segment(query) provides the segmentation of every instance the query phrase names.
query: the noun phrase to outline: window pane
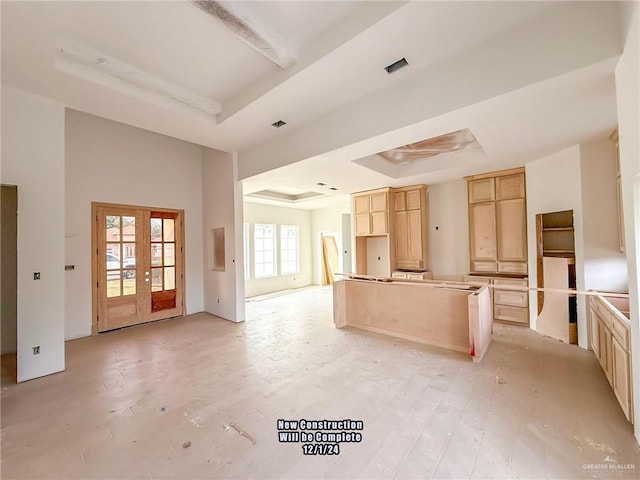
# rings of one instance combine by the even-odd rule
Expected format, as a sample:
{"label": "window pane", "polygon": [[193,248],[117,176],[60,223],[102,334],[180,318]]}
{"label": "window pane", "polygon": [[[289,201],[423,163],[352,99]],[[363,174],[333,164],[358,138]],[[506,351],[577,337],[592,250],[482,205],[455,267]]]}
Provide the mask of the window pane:
{"label": "window pane", "polygon": [[243,244],[244,250],[243,248],[244,256],[244,274],[245,280],[250,278],[250,258],[249,235],[249,224],[244,222],[243,229],[243,240],[244,246]]}
{"label": "window pane", "polygon": [[123,295],[136,295],[136,270],[123,270]]}
{"label": "window pane", "polygon": [[131,243],[124,243],[123,246],[123,258],[122,262],[123,264],[123,268],[132,268],[136,266],[135,248],[135,244]]}
{"label": "window pane", "polygon": [[162,267],[158,268],[152,268],[151,274],[152,280],[152,292],[161,291],[163,290],[162,276],[163,272],[162,271]]}
{"label": "window pane", "polygon": [[112,243],[105,246],[107,251],[106,256],[106,269],[108,270],[121,269],[120,248],[120,243]]}
{"label": "window pane", "polygon": [[164,290],[171,290],[175,289],[175,267],[168,267],[164,268]]}
{"label": "window pane", "polygon": [[263,264],[256,264],[255,267],[255,276],[257,277],[264,276],[264,269]]}
{"label": "window pane", "polygon": [[135,242],[135,217],[127,216],[122,216],[122,224],[121,241],[128,242]]}
{"label": "window pane", "polygon": [[164,246],[164,265],[167,266],[174,266],[175,264],[175,244],[171,243],[165,243]]}
{"label": "window pane", "polygon": [[121,296],[121,288],[120,275],[120,271],[116,271],[112,272],[107,272],[107,298],[117,297]]}
{"label": "window pane", "polygon": [[162,219],[158,218],[150,218],[151,234],[151,242],[158,241],[162,241]]}
{"label": "window pane", "polygon": [[106,241],[120,241],[120,216],[106,215]]}
{"label": "window pane", "polygon": [[164,224],[164,230],[163,235],[164,241],[169,242],[174,242],[175,240],[175,223],[174,219],[165,219],[163,220]]}
{"label": "window pane", "polygon": [[159,244],[151,244],[151,265],[154,266],[162,266],[162,244],[158,243]]}

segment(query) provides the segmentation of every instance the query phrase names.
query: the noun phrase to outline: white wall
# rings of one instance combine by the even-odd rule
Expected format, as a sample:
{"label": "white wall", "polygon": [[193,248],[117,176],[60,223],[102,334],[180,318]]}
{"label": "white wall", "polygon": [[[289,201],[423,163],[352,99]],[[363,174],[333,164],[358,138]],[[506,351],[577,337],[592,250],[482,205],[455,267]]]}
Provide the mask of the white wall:
{"label": "white wall", "polygon": [[434,279],[461,281],[463,275],[469,272],[469,257],[468,214],[466,181],[460,180],[454,182],[430,185],[428,193],[429,197],[429,270],[433,272]]}
{"label": "white wall", "polygon": [[[310,210],[305,210],[258,204],[244,201],[244,222],[249,223],[250,241],[250,279],[245,281],[245,295],[249,297],[282,290],[306,286],[312,284],[311,215]],[[299,229],[300,263],[300,271],[296,274],[276,276],[256,279],[255,274],[253,249],[254,245],[253,239],[254,227],[255,223],[272,224],[277,225],[276,238],[276,264],[278,273],[280,269],[279,260],[279,245],[280,225],[297,225]]]}
{"label": "white wall", "polygon": [[[574,218],[574,228],[576,271],[576,286],[578,290],[584,290],[585,286],[584,261],[583,226],[580,149],[577,145],[526,164],[527,220],[529,283],[529,287],[537,287],[537,274],[536,225],[535,218],[536,214],[567,210],[573,210]],[[587,333],[586,301],[583,295],[579,295],[577,304],[578,316],[578,344],[584,348],[588,348]],[[536,329],[537,309],[537,293],[532,291],[529,296],[530,320],[531,328]]]}
{"label": "white wall", "polygon": [[[64,268],[65,236],[65,138],[64,134],[65,120],[64,106],[59,102],[28,94],[14,88],[2,86],[2,182],[18,186],[18,306],[18,343],[17,356],[18,382],[62,371],[65,367],[64,327],[65,317],[65,273]],[[33,346],[40,346],[40,355],[33,355]],[[33,280],[33,272],[40,272],[41,280]]]}
{"label": "white wall", "polygon": [[[226,319],[237,322],[245,321],[243,264],[242,208],[242,185],[237,179],[237,161],[235,155],[204,148],[202,166],[204,273],[204,307],[205,311]],[[225,236],[225,271],[212,270],[213,247],[211,229],[224,228]]]}
{"label": "white wall", "polygon": [[91,115],[68,109],[66,113],[66,264],[75,264],[75,270],[66,272],[66,339],[91,335],[92,318],[91,259],[91,201],[167,208],[184,209],[186,306],[187,314],[203,311],[202,220],[202,148],[196,145]]}
{"label": "white wall", "polygon": [[615,145],[610,140],[580,144],[581,166],[581,178],[584,230],[584,254],[585,288],[602,290],[624,292],[628,291],[626,256],[619,251],[618,230]]}
{"label": "white wall", "polygon": [[[344,269],[343,262],[343,252],[344,248],[342,234],[342,215],[350,213],[350,200],[346,198],[344,206],[312,210],[311,213],[312,242],[311,240],[312,258],[312,283],[318,285],[322,285],[322,252],[321,235],[324,233],[336,233],[336,242],[338,247],[339,273],[342,273]],[[345,247],[352,249],[351,243]]]}
{"label": "white wall", "polygon": [[626,241],[626,250],[630,299],[632,367],[633,380],[634,415],[636,419],[634,427],[636,439],[640,440],[640,396],[640,324],[638,275],[640,259],[638,255],[640,248],[640,140],[638,136],[640,129],[640,94],[639,90],[640,80],[640,8],[637,3],[633,4],[629,2],[624,20],[628,19],[630,27],[625,42],[624,51],[616,68],[615,74],[617,98],[619,137]]}

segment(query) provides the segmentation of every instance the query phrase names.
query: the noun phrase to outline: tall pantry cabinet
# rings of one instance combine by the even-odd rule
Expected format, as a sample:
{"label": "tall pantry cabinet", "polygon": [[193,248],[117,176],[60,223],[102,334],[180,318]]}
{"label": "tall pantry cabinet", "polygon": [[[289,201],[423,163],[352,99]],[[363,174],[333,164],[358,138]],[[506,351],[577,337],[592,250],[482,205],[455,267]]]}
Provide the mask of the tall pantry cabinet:
{"label": "tall pantry cabinet", "polygon": [[527,243],[525,177],[524,168],[521,168],[466,177],[468,185],[470,252],[470,273],[486,273],[527,275]]}
{"label": "tall pantry cabinet", "polygon": [[494,319],[515,324],[529,325],[528,293],[524,291],[513,291],[512,287],[527,287],[527,279],[528,267],[525,174],[524,168],[507,170],[466,177],[468,187],[469,243],[470,274],[464,277],[465,281],[476,284],[493,284],[492,297],[494,308]]}

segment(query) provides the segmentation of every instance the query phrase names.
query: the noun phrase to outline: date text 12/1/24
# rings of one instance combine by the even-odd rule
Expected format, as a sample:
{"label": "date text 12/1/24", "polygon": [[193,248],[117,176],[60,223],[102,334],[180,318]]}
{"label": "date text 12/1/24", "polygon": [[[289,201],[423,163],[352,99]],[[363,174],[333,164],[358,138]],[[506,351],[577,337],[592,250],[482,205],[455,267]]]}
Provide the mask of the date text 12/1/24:
{"label": "date text 12/1/24", "polygon": [[321,443],[317,444],[302,444],[303,455],[339,455],[339,444],[326,444]]}

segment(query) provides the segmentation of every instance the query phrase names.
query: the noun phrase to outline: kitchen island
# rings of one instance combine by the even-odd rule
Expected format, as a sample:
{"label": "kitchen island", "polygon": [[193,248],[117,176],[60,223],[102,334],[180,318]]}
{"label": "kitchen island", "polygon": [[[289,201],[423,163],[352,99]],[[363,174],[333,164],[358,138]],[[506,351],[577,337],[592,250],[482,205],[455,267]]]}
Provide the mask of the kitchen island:
{"label": "kitchen island", "polygon": [[463,283],[422,280],[408,280],[350,275],[341,281],[335,282],[333,287],[334,323],[337,328],[349,326],[467,353],[477,362],[481,360],[491,342],[492,312],[490,293],[486,286],[475,286]]}

